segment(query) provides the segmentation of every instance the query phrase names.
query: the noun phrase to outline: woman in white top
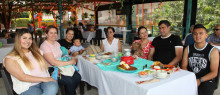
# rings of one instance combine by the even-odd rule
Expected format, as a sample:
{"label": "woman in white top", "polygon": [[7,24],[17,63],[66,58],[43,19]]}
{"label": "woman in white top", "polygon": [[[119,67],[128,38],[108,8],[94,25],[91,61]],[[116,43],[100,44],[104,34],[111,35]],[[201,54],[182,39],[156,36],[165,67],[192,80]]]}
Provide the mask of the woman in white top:
{"label": "woman in white top", "polygon": [[48,70],[46,62],[43,57],[42,54],[35,43],[33,42],[32,41],[32,37],[28,30],[24,30],[16,33],[15,40],[14,48],[5,58],[3,64],[8,72],[10,73],[13,84],[13,89],[17,94],[22,95],[56,95],[58,91],[58,85],[56,81],[52,78],[50,76],[47,70]]}
{"label": "woman in white top", "polygon": [[102,41],[101,46],[100,47],[103,52],[122,52],[121,44],[119,40],[119,39],[113,37],[115,32],[114,28],[112,27],[108,27],[107,30],[108,31],[107,34],[107,38],[103,40]]}

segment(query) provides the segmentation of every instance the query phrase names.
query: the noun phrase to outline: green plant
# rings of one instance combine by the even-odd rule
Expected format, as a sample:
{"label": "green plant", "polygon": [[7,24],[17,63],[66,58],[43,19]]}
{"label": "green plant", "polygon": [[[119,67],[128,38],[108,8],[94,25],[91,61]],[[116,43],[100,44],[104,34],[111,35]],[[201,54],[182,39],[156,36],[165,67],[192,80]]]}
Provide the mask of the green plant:
{"label": "green plant", "polygon": [[86,12],[82,14],[85,16],[83,17],[88,18],[88,13]]}
{"label": "green plant", "polygon": [[36,32],[37,35],[42,35],[43,33],[44,32],[40,29],[36,30]]}

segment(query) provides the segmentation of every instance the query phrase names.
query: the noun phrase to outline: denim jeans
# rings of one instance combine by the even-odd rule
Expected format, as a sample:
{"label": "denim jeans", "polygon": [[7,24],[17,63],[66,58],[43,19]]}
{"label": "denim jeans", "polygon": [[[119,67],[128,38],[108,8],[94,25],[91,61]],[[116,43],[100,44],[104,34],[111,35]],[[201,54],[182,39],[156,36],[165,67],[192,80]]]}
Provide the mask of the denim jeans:
{"label": "denim jeans", "polygon": [[[75,91],[81,80],[81,76],[76,70],[73,75],[74,76],[69,77],[71,76],[67,76],[61,75],[61,80],[59,77],[58,79],[58,83],[64,85],[65,89],[65,94],[68,95],[75,95]],[[53,68],[49,68],[49,73],[51,74],[53,72]]]}
{"label": "denim jeans", "polygon": [[20,94],[21,95],[56,95],[58,91],[58,86],[57,82],[51,82],[53,81],[49,82],[42,82],[36,85],[29,87],[30,88],[26,91]]}

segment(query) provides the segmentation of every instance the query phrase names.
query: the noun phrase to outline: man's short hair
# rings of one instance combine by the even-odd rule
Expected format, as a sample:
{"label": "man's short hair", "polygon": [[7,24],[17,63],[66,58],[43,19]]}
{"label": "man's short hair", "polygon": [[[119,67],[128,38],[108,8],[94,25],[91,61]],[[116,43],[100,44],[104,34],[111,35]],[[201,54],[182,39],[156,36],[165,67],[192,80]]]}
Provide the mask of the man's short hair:
{"label": "man's short hair", "polygon": [[196,29],[201,28],[205,29],[205,30],[207,34],[207,31],[205,27],[201,24],[196,24],[194,27],[193,31]]}
{"label": "man's short hair", "polygon": [[167,20],[161,20],[158,25],[159,26],[162,24],[164,24],[168,27],[171,25],[169,21]]}

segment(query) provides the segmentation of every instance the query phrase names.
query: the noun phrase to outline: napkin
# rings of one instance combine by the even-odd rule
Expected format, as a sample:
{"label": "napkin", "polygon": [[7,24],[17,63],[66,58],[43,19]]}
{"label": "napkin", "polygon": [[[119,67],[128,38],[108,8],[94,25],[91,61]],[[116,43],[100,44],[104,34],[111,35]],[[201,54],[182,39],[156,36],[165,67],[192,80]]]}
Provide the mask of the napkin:
{"label": "napkin", "polygon": [[149,79],[151,80],[138,81],[135,83],[139,84],[150,83],[155,82],[159,82],[161,80],[157,79]]}

